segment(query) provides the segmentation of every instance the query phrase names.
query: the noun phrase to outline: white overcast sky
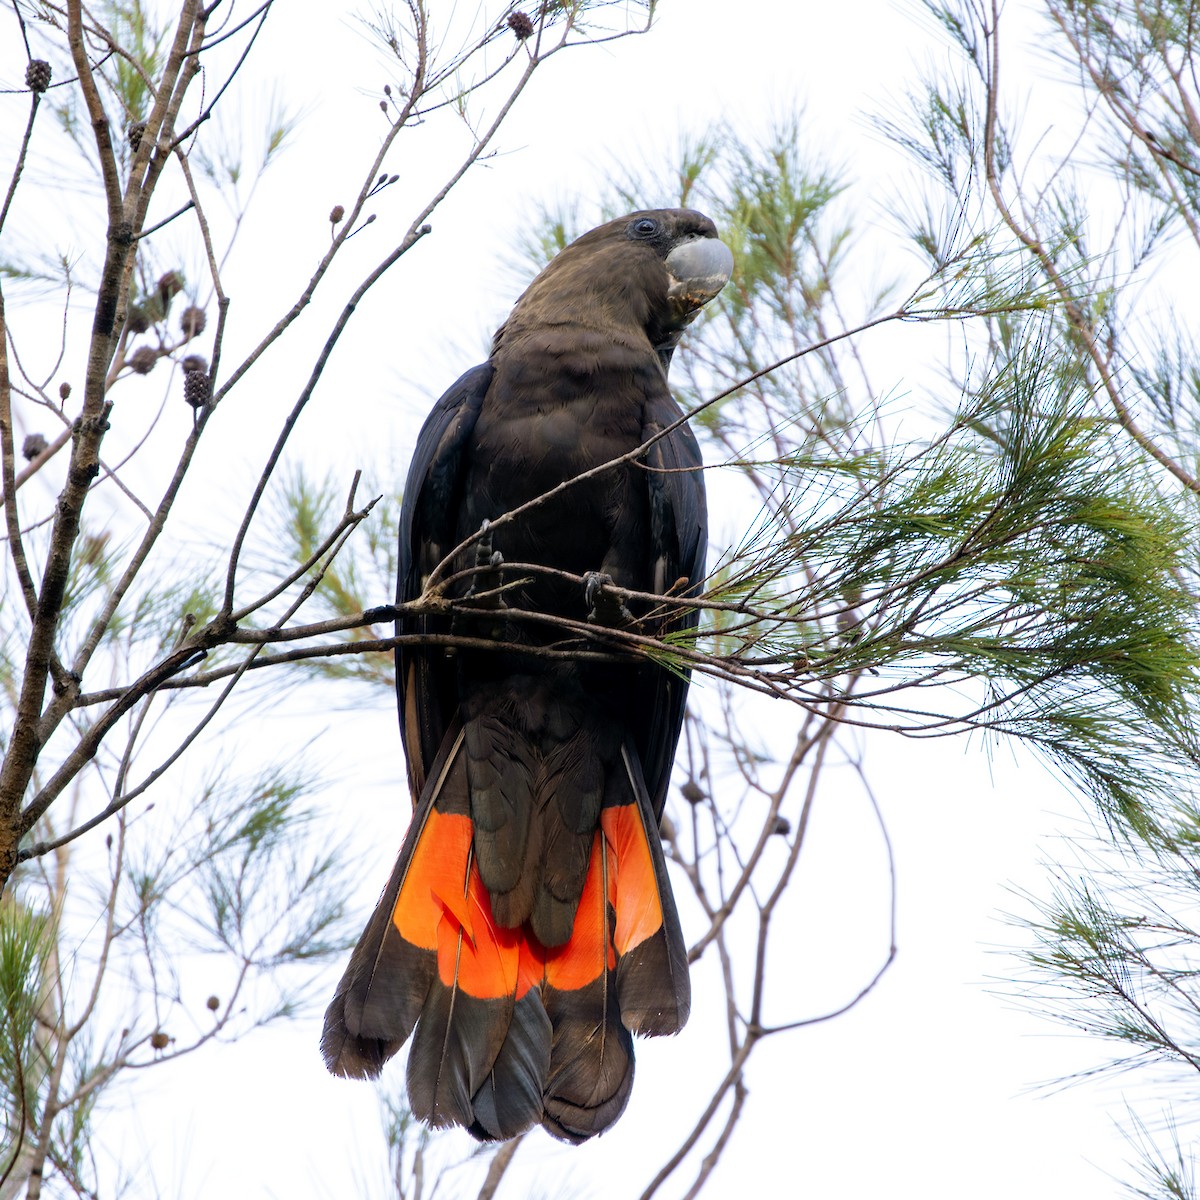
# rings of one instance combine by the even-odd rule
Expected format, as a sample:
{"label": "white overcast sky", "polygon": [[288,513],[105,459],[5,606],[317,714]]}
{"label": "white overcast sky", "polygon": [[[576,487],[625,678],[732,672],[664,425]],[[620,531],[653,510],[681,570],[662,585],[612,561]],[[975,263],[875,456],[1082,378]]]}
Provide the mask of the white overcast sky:
{"label": "white overcast sky", "polygon": [[[751,1061],[746,1115],[706,1195],[1009,1200],[1116,1197],[1127,1149],[1115,1128],[1123,1113],[1115,1086],[1031,1094],[1031,1086],[1095,1062],[1104,1047],[1065,1037],[995,993],[1015,962],[1000,950],[1019,937],[1000,918],[1017,905],[1011,886],[1045,890],[1039,859],[1061,853],[1058,835],[1079,821],[1075,803],[1036,763],[1002,754],[989,764],[977,742],[913,743],[874,738],[866,761],[896,849],[900,959],[873,995],[846,1017],[768,1042]],[[917,269],[889,224],[887,206],[907,167],[864,117],[897,102],[923,63],[948,63],[914,6],[875,0],[664,0],[657,29],[648,36],[554,60],[518,105],[495,158],[474,173],[433,219],[434,231],[371,295],[336,354],[298,432],[297,448],[345,475],[362,462],[403,477],[418,423],[440,390],[476,361],[514,298],[501,263],[507,240],[548,201],[595,194],[612,164],[668,153],[679,135],[727,120],[743,131],[765,129],[772,115],[803,104],[811,143],[845,168],[859,221],[873,229],[879,258],[862,269],[897,277]],[[382,1142],[372,1088],[329,1078],[318,1055],[319,1010],[300,1022],[147,1074],[111,1120],[112,1149],[136,1160],[148,1139],[161,1191],[184,1196],[357,1196],[383,1177]],[[278,92],[306,108],[295,146],[264,184],[227,279],[236,327],[252,276],[276,275],[281,299],[308,272],[334,203],[347,204],[380,130],[381,61],[338,4],[279,0],[256,56],[260,84],[243,81],[243,94]],[[678,1039],[638,1043],[638,1079],[628,1111],[611,1133],[578,1150],[536,1134],[522,1147],[502,1196],[637,1196],[725,1069],[723,1041],[699,971],[694,1020]],[[775,985],[801,1015],[856,991],[878,956],[887,892],[877,834],[856,789],[841,797],[832,778],[823,788],[797,886],[795,941],[795,975]],[[360,908],[364,921],[383,883],[407,814],[395,717],[382,700],[377,713],[327,713],[316,753],[334,784],[320,798],[362,826]],[[394,241],[449,149],[415,133],[406,157],[388,165],[402,181],[378,203],[379,224],[361,236],[360,264]],[[863,342],[877,384],[896,394],[919,393],[922,365],[898,332]],[[279,388],[255,396],[265,415],[291,405],[291,374],[308,363],[295,345],[272,369]],[[231,478],[262,451],[242,422],[222,432]],[[1037,31],[1010,2],[1012,54],[1030,62]],[[695,1166],[663,1188],[662,1197],[683,1195]],[[257,740],[291,737],[267,716]],[[348,270],[329,289],[341,297],[353,283]],[[402,1086],[399,1062],[387,1077]]]}

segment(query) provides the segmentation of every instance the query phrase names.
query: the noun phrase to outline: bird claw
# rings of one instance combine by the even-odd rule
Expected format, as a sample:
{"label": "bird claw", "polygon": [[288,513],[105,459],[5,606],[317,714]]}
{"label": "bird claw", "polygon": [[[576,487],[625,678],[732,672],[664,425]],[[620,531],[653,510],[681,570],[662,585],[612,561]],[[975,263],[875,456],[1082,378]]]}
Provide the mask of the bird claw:
{"label": "bird claw", "polygon": [[494,551],[491,530],[491,522],[485,518],[481,523],[480,530],[481,537],[476,544],[475,555],[475,563],[476,569],[495,568],[503,563],[503,555],[498,551]]}
{"label": "bird claw", "polygon": [[633,624],[635,619],[624,603],[619,598],[604,590],[614,584],[611,576],[597,572],[589,572],[584,578],[584,597],[588,607],[587,622],[612,627],[621,627]]}
{"label": "bird claw", "polygon": [[476,545],[473,577],[462,599],[474,601],[473,607],[497,610],[508,608],[502,593],[496,590],[502,583],[502,576],[490,578],[492,572],[498,572],[505,562],[502,553],[493,549],[490,522],[485,519],[480,526],[481,537]]}
{"label": "bird claw", "polygon": [[500,570],[504,562],[503,554],[493,548],[489,521],[484,520],[480,526],[481,537],[476,544],[471,582],[461,598],[470,608],[455,610],[450,629],[454,633],[465,633],[500,640],[507,636],[506,623],[500,619],[487,619],[479,614],[499,614],[510,608],[499,588],[504,584]]}

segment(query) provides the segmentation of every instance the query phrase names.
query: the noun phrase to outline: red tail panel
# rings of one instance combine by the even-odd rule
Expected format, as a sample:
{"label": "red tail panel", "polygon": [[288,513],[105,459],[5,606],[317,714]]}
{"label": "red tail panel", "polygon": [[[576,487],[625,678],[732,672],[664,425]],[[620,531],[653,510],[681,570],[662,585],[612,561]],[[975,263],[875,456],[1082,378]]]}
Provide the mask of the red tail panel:
{"label": "red tail panel", "polygon": [[611,848],[612,863],[610,888],[616,917],[614,940],[617,953],[623,955],[658,932],[663,926],[663,913],[655,867],[644,824],[638,804],[604,807],[600,815],[601,828]]}
{"label": "red tail panel", "polygon": [[[545,984],[563,991],[574,991],[585,987],[616,966],[616,956],[613,949],[609,907],[613,902],[611,851],[598,831],[594,837],[588,871],[578,907],[570,939],[561,946],[543,951],[545,964]],[[608,888],[604,884],[606,869],[608,874]]]}
{"label": "red tail panel", "polygon": [[466,896],[462,894],[461,878],[458,894],[444,899],[444,916],[439,924],[438,951],[439,975],[444,985],[455,985],[466,994],[483,999],[513,998],[516,992],[523,937],[521,931],[502,928],[494,922],[489,894],[482,884],[478,870],[472,861],[470,866]]}
{"label": "red tail panel", "polygon": [[444,815],[431,808],[419,836],[393,908],[392,921],[396,929],[407,942],[428,950],[436,949],[438,944],[438,928],[446,906],[461,902],[473,831],[469,815]]}

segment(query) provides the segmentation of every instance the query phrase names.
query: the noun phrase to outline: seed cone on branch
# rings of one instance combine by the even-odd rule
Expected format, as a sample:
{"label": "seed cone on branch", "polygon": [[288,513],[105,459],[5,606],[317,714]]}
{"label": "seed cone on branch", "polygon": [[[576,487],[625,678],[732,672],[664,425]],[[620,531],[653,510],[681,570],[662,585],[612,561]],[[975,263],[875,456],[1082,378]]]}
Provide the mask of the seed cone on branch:
{"label": "seed cone on branch", "polygon": [[205,372],[197,370],[190,370],[184,374],[184,399],[192,408],[198,410],[203,408],[208,404],[211,394],[211,385],[208,376]]}
{"label": "seed cone on branch", "polygon": [[517,11],[510,14],[507,20],[508,27],[513,32],[517,39],[523,41],[529,38],[534,32],[534,26],[530,17],[524,11]]}
{"label": "seed cone on branch", "polygon": [[26,86],[35,93],[42,94],[48,89],[52,76],[52,67],[46,60],[34,59],[28,63],[25,76]]}
{"label": "seed cone on branch", "polygon": [[163,274],[158,281],[157,286],[159,300],[163,314],[167,313],[172,300],[183,288],[184,284],[181,275],[176,271],[172,270]]}
{"label": "seed cone on branch", "polygon": [[204,311],[200,306],[190,305],[181,314],[180,323],[181,331],[186,339],[191,340],[203,332],[206,326],[206,316]]}
{"label": "seed cone on branch", "polygon": [[158,360],[158,352],[150,346],[140,346],[128,359],[129,366],[136,374],[146,375],[153,369]]}

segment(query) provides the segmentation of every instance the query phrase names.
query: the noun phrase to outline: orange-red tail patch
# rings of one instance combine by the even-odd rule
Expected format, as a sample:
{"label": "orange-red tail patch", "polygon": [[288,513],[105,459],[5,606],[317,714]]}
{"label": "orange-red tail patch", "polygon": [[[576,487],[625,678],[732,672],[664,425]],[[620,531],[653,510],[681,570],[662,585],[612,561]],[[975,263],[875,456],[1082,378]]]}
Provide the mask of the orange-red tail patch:
{"label": "orange-red tail patch", "polygon": [[616,918],[614,941],[617,953],[623,955],[659,931],[663,924],[663,910],[653,860],[642,815],[637,804],[602,808],[600,820],[604,835],[611,848],[612,861],[610,887]]}
{"label": "orange-red tail patch", "polygon": [[469,816],[429,811],[395,904],[391,920],[402,937],[415,946],[437,952],[439,975],[443,983],[478,998],[523,997],[530,988],[545,984],[563,992],[582,989],[616,966],[619,957],[657,933],[664,923],[651,849],[637,804],[603,808],[571,937],[564,945],[547,950],[525,929],[507,929],[495,923],[490,898],[471,856],[472,825]]}

